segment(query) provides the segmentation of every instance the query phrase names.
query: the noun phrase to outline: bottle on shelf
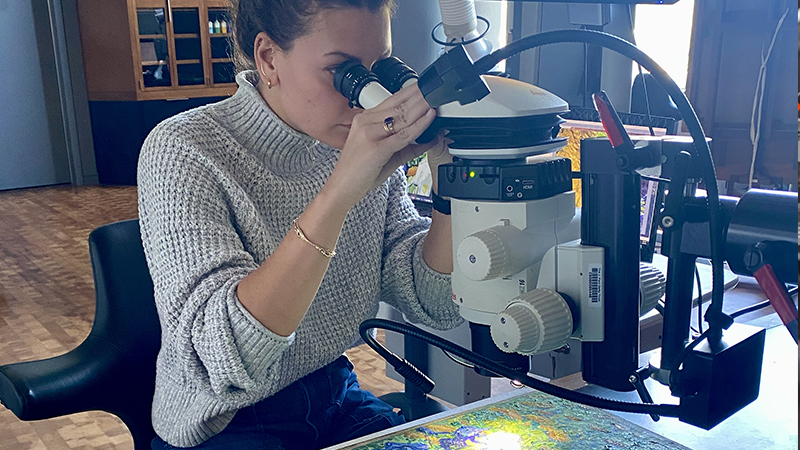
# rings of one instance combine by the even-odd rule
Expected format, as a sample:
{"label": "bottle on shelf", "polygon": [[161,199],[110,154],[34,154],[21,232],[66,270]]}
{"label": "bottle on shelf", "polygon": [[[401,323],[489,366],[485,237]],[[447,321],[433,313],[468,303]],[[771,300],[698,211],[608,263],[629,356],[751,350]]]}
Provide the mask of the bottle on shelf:
{"label": "bottle on shelf", "polygon": [[214,34],[221,33],[221,25],[218,19],[216,20],[215,20],[213,25],[214,27]]}
{"label": "bottle on shelf", "polygon": [[209,28],[209,32],[210,34],[214,34],[214,23],[211,21],[209,21],[208,24]]}
{"label": "bottle on shelf", "polygon": [[221,33],[223,34],[227,34],[227,23],[224,19],[221,23]]}

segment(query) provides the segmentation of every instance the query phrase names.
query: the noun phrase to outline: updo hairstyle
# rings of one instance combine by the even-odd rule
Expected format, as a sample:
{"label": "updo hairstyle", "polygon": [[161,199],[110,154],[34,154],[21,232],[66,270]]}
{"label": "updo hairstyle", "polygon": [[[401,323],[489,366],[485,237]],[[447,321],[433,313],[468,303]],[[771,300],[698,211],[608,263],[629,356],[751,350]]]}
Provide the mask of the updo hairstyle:
{"label": "updo hairstyle", "polygon": [[314,17],[320,10],[340,8],[366,8],[375,13],[385,6],[394,12],[395,0],[231,0],[230,12],[233,24],[233,57],[238,71],[254,69],[254,44],[257,35],[263,31],[284,51],[290,51],[296,39],[308,33]]}

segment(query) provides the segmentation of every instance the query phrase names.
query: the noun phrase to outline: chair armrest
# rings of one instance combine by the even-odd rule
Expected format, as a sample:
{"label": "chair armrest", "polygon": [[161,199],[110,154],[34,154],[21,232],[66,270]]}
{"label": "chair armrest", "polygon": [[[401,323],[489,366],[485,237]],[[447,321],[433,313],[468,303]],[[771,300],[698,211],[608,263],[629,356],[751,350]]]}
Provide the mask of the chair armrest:
{"label": "chair armrest", "polygon": [[[76,348],[65,354],[48,359],[9,364],[0,367],[0,401],[21,420],[40,420],[90,410],[106,410],[110,389],[113,385],[113,373],[121,354],[109,343],[101,339],[90,336]],[[116,391],[125,390],[120,386],[116,386]]]}

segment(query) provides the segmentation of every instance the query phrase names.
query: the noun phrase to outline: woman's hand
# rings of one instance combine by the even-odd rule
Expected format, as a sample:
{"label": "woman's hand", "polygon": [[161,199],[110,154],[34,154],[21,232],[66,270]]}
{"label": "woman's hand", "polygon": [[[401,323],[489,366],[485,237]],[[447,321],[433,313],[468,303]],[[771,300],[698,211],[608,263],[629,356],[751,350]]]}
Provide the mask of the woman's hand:
{"label": "woman's hand", "polygon": [[[403,89],[374,108],[365,111],[355,116],[347,139],[338,162],[324,189],[346,202],[348,209],[360,201],[366,193],[382,184],[400,166],[409,160],[436,146],[442,146],[442,136],[429,143],[417,145],[412,143],[432,122],[435,117],[435,110],[428,105],[415,83]],[[392,118],[393,125],[388,131],[384,125],[387,118]]]}

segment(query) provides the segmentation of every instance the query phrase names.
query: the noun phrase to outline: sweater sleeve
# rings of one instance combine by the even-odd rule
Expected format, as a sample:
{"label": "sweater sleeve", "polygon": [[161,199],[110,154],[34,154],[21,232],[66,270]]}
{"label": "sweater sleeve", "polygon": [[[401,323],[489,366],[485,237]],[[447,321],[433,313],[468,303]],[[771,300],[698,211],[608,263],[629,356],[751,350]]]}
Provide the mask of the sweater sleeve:
{"label": "sweater sleeve", "polygon": [[292,343],[295,336],[282,337],[270,331],[248,313],[238,300],[236,291],[239,281],[259,266],[245,249],[232,219],[229,203],[248,200],[236,197],[235,189],[222,184],[226,182],[225,172],[183,138],[180,126],[162,124],[153,131],[143,145],[138,166],[138,182],[140,225],[144,248],[155,289],[155,297],[162,328],[162,352],[168,352],[171,360],[179,363],[172,374],[190,385],[207,386],[224,402],[228,400],[237,403],[243,399],[255,395],[268,384],[269,368]]}
{"label": "sweater sleeve", "polygon": [[422,256],[422,249],[430,224],[430,219],[420,217],[407,194],[406,178],[402,170],[397,170],[389,180],[389,192],[383,254],[381,300],[397,308],[411,321],[437,329],[444,330],[453,328],[462,322],[457,307],[451,300],[451,291],[450,275],[438,273],[427,265]]}

